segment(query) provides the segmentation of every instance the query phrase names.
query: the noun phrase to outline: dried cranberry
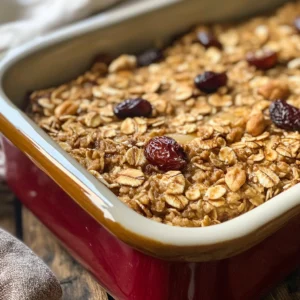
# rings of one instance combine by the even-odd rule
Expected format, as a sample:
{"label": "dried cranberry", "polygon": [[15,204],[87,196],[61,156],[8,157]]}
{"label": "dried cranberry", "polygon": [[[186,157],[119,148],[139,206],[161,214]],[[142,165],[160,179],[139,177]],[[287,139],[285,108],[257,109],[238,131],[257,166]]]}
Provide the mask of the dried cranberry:
{"label": "dried cranberry", "polygon": [[265,70],[269,69],[273,67],[277,64],[278,58],[277,53],[273,51],[269,50],[264,50],[266,51],[260,51],[255,53],[253,52],[249,52],[246,57],[246,59],[249,64],[254,66],[259,69],[264,70]]}
{"label": "dried cranberry", "polygon": [[200,90],[206,93],[211,93],[215,92],[221,87],[226,85],[227,81],[227,77],[226,73],[217,73],[209,71],[203,73],[196,76],[194,80],[195,86]]}
{"label": "dried cranberry", "polygon": [[161,137],[156,137],[150,140],[147,144],[145,148],[145,155],[148,161],[152,164],[156,166],[163,171],[175,170],[179,170],[183,169],[186,165],[187,157],[182,147],[173,139],[169,137],[163,136],[159,136]]}
{"label": "dried cranberry", "polygon": [[296,131],[300,130],[300,110],[297,108],[293,106],[288,104],[286,101],[282,100],[277,100],[273,102],[272,102],[269,109],[270,111],[270,115],[271,119],[276,126],[280,128],[292,131]]}
{"label": "dried cranberry", "polygon": [[160,49],[154,48],[150,49],[149,49],[142,53],[137,56],[137,62],[138,66],[147,66],[151,64],[159,61],[163,59],[163,53]]}
{"label": "dried cranberry", "polygon": [[300,16],[299,16],[297,17],[296,17],[294,21],[294,25],[298,32],[300,32]]}
{"label": "dried cranberry", "polygon": [[197,37],[199,42],[206,48],[211,47],[215,47],[221,49],[222,49],[222,45],[216,37],[212,33],[204,31],[201,31],[197,33]]}
{"label": "dried cranberry", "polygon": [[136,98],[134,99],[128,99],[120,103],[114,107],[114,114],[120,119],[124,119],[128,117],[148,117],[151,115],[152,111],[152,107],[150,103],[148,101],[141,98]]}

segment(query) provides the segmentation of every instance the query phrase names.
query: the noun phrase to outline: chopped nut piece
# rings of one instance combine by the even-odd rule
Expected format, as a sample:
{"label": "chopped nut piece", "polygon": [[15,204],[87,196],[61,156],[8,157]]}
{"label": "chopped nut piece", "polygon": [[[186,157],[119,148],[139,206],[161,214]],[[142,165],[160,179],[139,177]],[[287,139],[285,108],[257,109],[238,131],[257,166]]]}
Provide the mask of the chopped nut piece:
{"label": "chopped nut piece", "polygon": [[234,151],[234,150],[229,147],[224,147],[220,149],[219,155],[219,159],[224,162],[224,163],[228,165],[232,165],[236,163],[237,159],[236,155]]}
{"label": "chopped nut piece", "polygon": [[265,99],[275,101],[273,100],[281,99],[283,100],[287,98],[288,97],[290,92],[287,84],[278,80],[273,80],[266,84],[267,85],[262,86],[258,89],[258,93],[264,97]]}
{"label": "chopped nut piece", "polygon": [[264,129],[265,131],[266,123],[263,114],[259,113],[250,117],[250,118],[247,123],[246,127],[246,131],[253,136],[257,136],[263,133]]}
{"label": "chopped nut piece", "polygon": [[246,172],[239,167],[232,167],[234,168],[229,169],[225,177],[225,181],[230,190],[234,192],[238,191],[243,185],[246,181]]}

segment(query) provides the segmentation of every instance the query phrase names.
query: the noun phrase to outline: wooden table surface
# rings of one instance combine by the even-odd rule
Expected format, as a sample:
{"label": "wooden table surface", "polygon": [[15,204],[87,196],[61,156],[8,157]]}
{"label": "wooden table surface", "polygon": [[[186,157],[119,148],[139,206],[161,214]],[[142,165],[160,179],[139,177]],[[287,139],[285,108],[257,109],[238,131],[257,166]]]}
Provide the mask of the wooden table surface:
{"label": "wooden table surface", "polygon": [[[6,204],[1,203],[0,218],[0,227],[7,230],[21,239],[39,256],[47,263],[57,276],[61,284],[63,291],[63,300],[107,300],[111,299],[104,290],[87,271],[78,264],[60,245],[52,234],[26,209],[21,207],[19,203],[11,200]],[[300,300],[300,269],[289,276],[285,281],[280,284],[268,295],[261,300]]]}

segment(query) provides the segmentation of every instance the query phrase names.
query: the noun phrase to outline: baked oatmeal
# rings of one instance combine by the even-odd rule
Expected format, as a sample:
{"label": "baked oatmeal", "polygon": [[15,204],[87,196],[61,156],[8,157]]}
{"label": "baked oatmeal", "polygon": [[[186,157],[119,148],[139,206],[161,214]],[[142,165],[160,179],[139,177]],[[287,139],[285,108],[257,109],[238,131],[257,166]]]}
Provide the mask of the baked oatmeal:
{"label": "baked oatmeal", "polygon": [[42,128],[66,151],[100,181],[114,192],[122,202],[147,218],[170,225],[195,227],[217,224],[238,216],[260,205],[299,182],[300,146],[300,19],[300,3],[289,3],[270,16],[254,18],[247,22],[229,25],[198,26],[174,42],[166,50],[151,49],[139,55],[123,54],[106,64],[104,59],[98,59],[91,69],[73,81],[51,89],[36,91],[31,94],[30,116]]}

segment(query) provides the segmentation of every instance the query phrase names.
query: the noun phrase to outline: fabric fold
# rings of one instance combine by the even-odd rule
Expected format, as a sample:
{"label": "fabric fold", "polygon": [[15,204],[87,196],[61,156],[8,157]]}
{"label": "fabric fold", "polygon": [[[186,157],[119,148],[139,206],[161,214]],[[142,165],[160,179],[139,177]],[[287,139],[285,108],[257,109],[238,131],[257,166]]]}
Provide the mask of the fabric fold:
{"label": "fabric fold", "polygon": [[59,282],[51,271],[28,247],[6,232],[0,229],[0,300],[57,300],[62,298],[62,291]]}
{"label": "fabric fold", "polygon": [[0,0],[0,53],[9,50],[45,33],[75,21],[79,20],[102,10],[122,0]]}

